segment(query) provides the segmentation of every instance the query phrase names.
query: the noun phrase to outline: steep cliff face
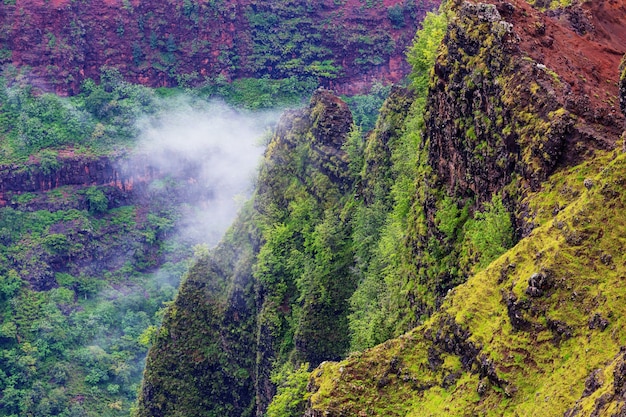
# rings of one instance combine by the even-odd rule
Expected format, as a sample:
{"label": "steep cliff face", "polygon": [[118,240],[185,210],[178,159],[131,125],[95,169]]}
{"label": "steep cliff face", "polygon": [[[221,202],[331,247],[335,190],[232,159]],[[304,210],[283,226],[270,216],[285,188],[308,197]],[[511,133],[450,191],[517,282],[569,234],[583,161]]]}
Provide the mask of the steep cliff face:
{"label": "steep cliff face", "polygon": [[342,217],[347,190],[351,189],[353,180],[347,168],[349,162],[343,146],[352,124],[352,118],[346,104],[327,91],[321,90],[314,94],[310,106],[284,115],[266,152],[253,202],[215,251],[200,260],[188,275],[173,306],[169,308],[154,346],[150,352],[138,409],[138,416],[205,415],[224,415],[233,416],[262,415],[275,393],[274,375],[295,360],[316,365],[328,358],[339,359],[346,353],[349,340],[346,300],[354,290],[355,282],[349,270],[350,261],[349,242],[345,237],[351,229]]}
{"label": "steep cliff face", "polygon": [[84,77],[97,79],[102,66],[118,68],[128,80],[151,86],[164,86],[200,84],[207,79],[269,76],[279,78],[292,76],[321,78],[325,83],[340,86],[346,92],[361,91],[375,80],[396,82],[408,72],[403,53],[425,13],[439,6],[440,0],[375,2],[356,0],[337,2],[329,0],[321,2],[271,2],[250,0],[163,2],[158,3],[135,0],[115,0],[96,3],[89,2],[13,0],[5,2],[0,9],[3,24],[0,39],[0,61],[18,66],[29,66],[36,81],[62,92],[76,92]]}
{"label": "steep cliff face", "polygon": [[256,352],[255,323],[254,285],[251,275],[252,260],[256,250],[253,242],[258,240],[257,231],[248,229],[244,222],[252,219],[242,215],[242,221],[234,226],[232,233],[211,257],[205,256],[198,260],[188,274],[173,305],[167,311],[153,347],[150,351],[139,401],[138,416],[190,416],[211,415],[254,416],[255,404],[255,356]]}
{"label": "steep cliff face", "polygon": [[626,13],[623,5],[603,2],[587,2],[551,12],[542,12],[524,2],[499,2],[474,4],[463,2],[455,6],[455,15],[444,43],[443,51],[435,66],[435,84],[429,97],[426,133],[430,141],[430,162],[439,180],[450,193],[464,193],[478,203],[484,201],[507,184],[514,173],[534,189],[559,166],[578,162],[593,149],[613,148],[620,134],[623,117],[618,110],[615,70],[624,51],[626,32],[616,27]]}
{"label": "steep cliff face", "polygon": [[521,202],[526,192],[539,189],[542,182],[557,169],[578,163],[598,151],[617,147],[624,119],[618,108],[617,68],[624,49],[626,33],[615,24],[626,19],[626,9],[617,3],[587,2],[549,11],[538,5],[532,6],[526,2],[450,2],[448,30],[435,65],[426,107],[423,149],[427,153],[429,173],[424,179],[423,194],[419,197],[410,238],[416,271],[427,270],[426,274],[416,272],[418,281],[440,297],[472,273],[477,255],[461,247],[461,239],[452,239],[441,229],[441,213],[447,201],[473,212],[481,211],[495,198],[504,202],[513,223],[515,239],[527,235],[536,223]]}

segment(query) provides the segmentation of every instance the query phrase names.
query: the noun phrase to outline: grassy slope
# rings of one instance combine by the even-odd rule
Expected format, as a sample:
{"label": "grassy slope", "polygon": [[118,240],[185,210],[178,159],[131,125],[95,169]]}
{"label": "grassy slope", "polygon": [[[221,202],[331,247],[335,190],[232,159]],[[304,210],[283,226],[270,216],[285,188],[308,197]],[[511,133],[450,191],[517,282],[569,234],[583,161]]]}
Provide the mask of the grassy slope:
{"label": "grassy slope", "polygon": [[[613,361],[626,341],[624,322],[626,288],[622,285],[626,271],[624,261],[626,224],[624,178],[626,171],[626,155],[599,155],[591,162],[554,175],[543,191],[528,198],[529,205],[536,208],[553,206],[557,200],[566,207],[553,217],[543,216],[543,223],[528,237],[466,283],[456,288],[447,298],[442,309],[422,326],[405,335],[339,363],[327,363],[313,373],[312,382],[319,388],[311,399],[313,409],[330,411],[332,415],[394,415],[562,415],[583,393],[585,381],[592,370],[600,368],[607,377],[599,390],[583,401],[582,409],[589,410],[596,397],[611,390]],[[544,270],[550,281],[543,296],[533,298],[526,294],[530,275]],[[606,330],[590,329],[590,321],[596,313],[609,322]],[[592,178],[595,185],[589,191],[582,186],[583,178]],[[510,315],[516,311],[517,329],[512,326]],[[515,308],[509,300],[516,298]]]}

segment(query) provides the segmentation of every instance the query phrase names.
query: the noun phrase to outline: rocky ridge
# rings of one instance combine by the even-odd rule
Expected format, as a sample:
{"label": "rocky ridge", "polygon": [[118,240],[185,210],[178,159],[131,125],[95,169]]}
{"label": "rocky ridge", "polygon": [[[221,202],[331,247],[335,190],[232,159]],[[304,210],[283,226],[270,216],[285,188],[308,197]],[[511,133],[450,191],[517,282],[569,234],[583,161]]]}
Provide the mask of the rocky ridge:
{"label": "rocky ridge", "polygon": [[[190,186],[184,192],[186,201],[190,202],[210,197],[211,191],[209,187],[197,183],[201,168],[198,164],[183,160],[178,161],[178,166],[183,167],[176,172],[164,172],[147,157],[138,154],[133,156],[102,156],[96,157],[74,155],[70,152],[61,152],[51,161],[43,162],[33,158],[26,167],[8,166],[0,166],[0,207],[15,205],[15,200],[25,193],[34,195],[28,209],[32,210],[49,207],[50,202],[45,200],[45,194],[50,191],[65,187],[73,187],[78,189],[96,186],[106,188],[110,197],[110,209],[126,202],[148,198],[151,183],[166,176],[172,180],[186,182]],[[171,195],[175,200],[183,197]],[[69,209],[71,204],[61,208]],[[86,208],[79,204],[76,208]],[[37,196],[42,197],[39,203]]]}
{"label": "rocky ridge", "polygon": [[[434,191],[442,187],[455,198],[472,202],[487,199],[495,192],[511,193],[510,180],[523,186],[509,196],[520,225],[532,218],[532,227],[519,229],[524,239],[485,270],[447,294],[441,308],[423,326],[363,353],[355,353],[343,362],[324,364],[310,374],[307,416],[374,415],[432,415],[497,414],[586,416],[591,415],[621,415],[623,408],[621,397],[621,306],[622,286],[619,282],[622,267],[613,257],[623,249],[609,229],[622,228],[624,156],[617,151],[624,117],[616,112],[617,101],[624,102],[624,69],[617,64],[624,52],[614,41],[624,35],[617,29],[608,36],[603,29],[625,17],[622,6],[615,2],[588,2],[551,12],[531,7],[524,2],[452,3],[452,16],[442,52],[436,62],[427,115],[426,144],[434,174],[430,179],[431,197],[422,209],[431,220],[427,230],[436,230]],[[560,42],[570,45],[561,54],[548,57],[545,50]],[[495,54],[481,48],[479,39],[501,43]],[[524,199],[521,205],[515,196],[521,189]],[[564,30],[576,34],[560,37]],[[582,67],[593,59],[597,65]],[[614,13],[607,19],[607,7]],[[545,40],[545,27],[551,35]],[[496,56],[503,49],[508,55]]]}
{"label": "rocky ridge", "polygon": [[[285,244],[283,239],[294,245],[291,250],[305,253],[311,249],[303,245],[307,224],[312,219],[319,224],[337,221],[344,193],[351,188],[352,179],[343,168],[348,161],[342,148],[352,123],[352,117],[345,103],[326,90],[317,90],[307,108],[287,112],[281,119],[266,153],[253,203],[246,208],[219,246],[194,266],[181,286],[180,293],[165,315],[161,330],[149,354],[136,416],[199,415],[217,413],[230,416],[263,415],[277,389],[271,375],[289,356],[317,364],[327,358],[339,359],[346,348],[347,338],[345,300],[353,290],[354,282],[347,270],[348,260],[321,284],[293,282],[288,265],[275,264],[274,245]],[[332,238],[333,257],[345,257],[342,239]],[[290,217],[294,211],[308,217],[293,221]],[[323,320],[333,320],[332,326]],[[330,295],[321,299],[323,293]]]}

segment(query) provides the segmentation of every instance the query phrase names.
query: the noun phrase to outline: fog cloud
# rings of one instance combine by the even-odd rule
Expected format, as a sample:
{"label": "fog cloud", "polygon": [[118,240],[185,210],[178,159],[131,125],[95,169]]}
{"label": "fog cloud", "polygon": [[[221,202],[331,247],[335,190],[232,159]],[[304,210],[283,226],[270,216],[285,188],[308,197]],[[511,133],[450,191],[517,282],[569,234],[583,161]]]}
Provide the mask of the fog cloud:
{"label": "fog cloud", "polygon": [[233,109],[220,102],[205,103],[201,106],[188,100],[179,100],[166,106],[167,110],[140,121],[139,126],[141,132],[138,153],[163,177],[173,177],[188,183],[190,192],[198,194],[188,196],[189,205],[185,207],[183,218],[179,220],[178,233],[194,243],[205,243],[214,246],[234,219],[241,204],[250,193],[257,167],[263,152],[263,138],[270,127],[279,118],[279,112],[247,112]]}

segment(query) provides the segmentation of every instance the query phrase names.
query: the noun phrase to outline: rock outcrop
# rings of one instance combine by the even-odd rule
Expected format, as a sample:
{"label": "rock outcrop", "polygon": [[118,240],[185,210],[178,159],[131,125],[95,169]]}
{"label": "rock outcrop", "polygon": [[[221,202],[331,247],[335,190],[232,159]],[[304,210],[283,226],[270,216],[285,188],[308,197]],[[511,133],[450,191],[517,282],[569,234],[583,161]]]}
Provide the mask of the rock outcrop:
{"label": "rock outcrop", "polygon": [[[182,181],[190,185],[184,190],[177,190],[184,193],[184,199],[189,202],[196,201],[210,197],[212,191],[208,185],[198,183],[197,179],[201,177],[201,167],[196,163],[184,160],[177,161],[180,170],[163,172],[161,168],[147,157],[142,155],[126,156],[78,156],[62,152],[45,162],[33,158],[26,166],[0,166],[0,208],[13,204],[12,200],[24,193],[33,193],[44,198],[46,192],[63,187],[69,186],[77,188],[83,188],[95,186],[106,187],[115,198],[111,199],[113,206],[133,200],[139,200],[148,198],[150,184],[166,175],[175,181]],[[29,209],[45,209],[47,202],[43,201],[36,208],[37,198],[34,199]],[[174,193],[170,197],[176,201],[183,197]],[[85,208],[80,205],[74,208]]]}

